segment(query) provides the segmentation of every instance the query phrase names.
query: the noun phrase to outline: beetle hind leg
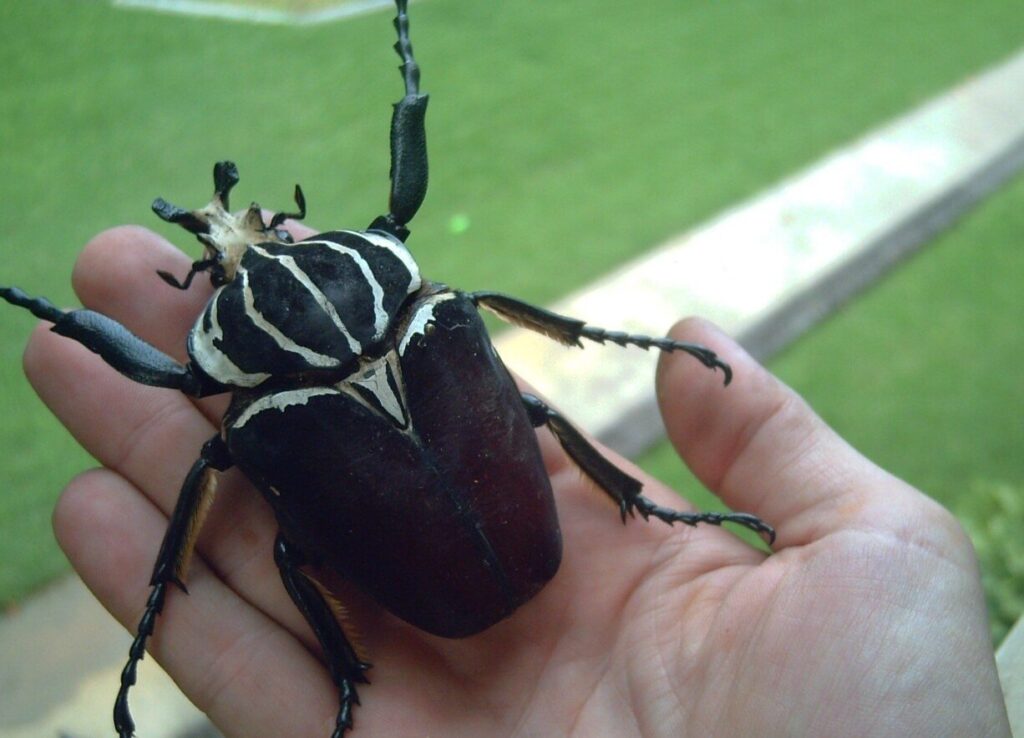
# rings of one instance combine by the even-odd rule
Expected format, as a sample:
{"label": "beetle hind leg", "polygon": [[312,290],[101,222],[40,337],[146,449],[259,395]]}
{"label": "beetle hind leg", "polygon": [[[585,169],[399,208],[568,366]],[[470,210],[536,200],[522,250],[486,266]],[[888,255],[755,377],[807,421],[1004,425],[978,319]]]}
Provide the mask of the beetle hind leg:
{"label": "beetle hind leg", "polygon": [[354,706],[360,703],[355,683],[369,683],[365,673],[372,665],[362,660],[339,621],[338,607],[332,607],[332,602],[322,587],[313,579],[304,573],[300,567],[306,563],[305,558],[298,549],[279,534],[274,547],[274,557],[287,592],[313,630],[322,648],[332,680],[338,686],[340,705],[332,738],[339,738],[353,726],[352,711]]}
{"label": "beetle hind leg", "polygon": [[765,536],[771,544],[775,541],[775,533],[773,528],[756,516],[746,513],[689,512],[675,510],[658,505],[642,494],[642,483],[617,467],[602,454],[562,415],[534,395],[523,393],[522,398],[532,424],[536,427],[547,426],[570,457],[584,473],[618,504],[623,522],[637,511],[646,520],[652,516],[671,525],[677,522],[692,526],[703,523],[721,526],[724,522],[738,524]]}
{"label": "beetle hind leg", "polygon": [[129,651],[129,658],[122,672],[113,714],[115,728],[120,738],[133,738],[135,726],[128,704],[129,689],[136,683],[138,663],[144,658],[147,641],[154,631],[157,618],[163,610],[169,584],[175,584],[188,593],[183,581],[194,547],[196,538],[212,502],[216,487],[215,470],[224,470],[231,466],[230,456],[219,436],[215,436],[204,445],[200,456],[187,475],[163,540],[150,582],[152,589]]}

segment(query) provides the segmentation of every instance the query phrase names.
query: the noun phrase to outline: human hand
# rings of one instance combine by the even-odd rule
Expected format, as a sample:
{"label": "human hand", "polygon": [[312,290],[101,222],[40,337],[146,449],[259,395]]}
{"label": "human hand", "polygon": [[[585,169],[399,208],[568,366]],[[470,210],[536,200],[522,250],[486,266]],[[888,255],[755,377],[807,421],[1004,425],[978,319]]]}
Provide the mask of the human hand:
{"label": "human hand", "polygon": [[[567,459],[546,431],[540,435],[561,518],[565,550],[561,569],[549,586],[507,620],[472,638],[452,642],[424,634],[387,614],[344,582],[332,582],[350,611],[373,669],[355,714],[355,736],[561,735],[826,736],[906,735],[1009,736],[989,640],[977,570],[970,544],[948,512],[863,459],[730,340],[698,321],[678,325],[672,337],[712,345],[735,370],[735,382],[723,391],[717,377],[685,356],[663,356],[657,388],[670,437],[694,472],[733,508],[760,515],[779,530],[774,554],[769,557],[716,527],[670,528],[656,521],[619,523],[616,509]],[[191,597],[173,590],[150,644],[153,655],[228,737],[327,738],[334,724],[338,699],[310,630],[281,585],[271,552],[277,524],[260,495],[236,472],[228,472],[199,539],[188,580]],[[26,354],[26,371],[40,395],[85,447],[106,466],[72,480],[54,513],[58,540],[90,589],[132,631],[147,599],[150,569],[183,478],[203,442],[215,433],[226,399],[190,400],[179,393],[134,385],[79,345],[39,329]],[[104,312],[178,359],[184,359],[185,336],[210,293],[201,280],[186,293],[168,289],[153,272],[185,273],[190,260],[158,236],[134,227],[104,233],[88,246],[75,270],[74,286],[84,306]],[[662,505],[682,506],[675,494],[651,479],[644,493]],[[144,735],[147,716],[136,715]]]}

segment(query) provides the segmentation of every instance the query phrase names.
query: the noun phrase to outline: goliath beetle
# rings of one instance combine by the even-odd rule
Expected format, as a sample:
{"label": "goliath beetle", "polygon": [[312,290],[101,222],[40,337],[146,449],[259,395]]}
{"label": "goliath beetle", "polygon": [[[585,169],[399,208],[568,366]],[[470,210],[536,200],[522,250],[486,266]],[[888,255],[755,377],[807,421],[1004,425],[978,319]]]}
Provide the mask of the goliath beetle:
{"label": "goliath beetle", "polygon": [[180,586],[218,472],[237,466],[265,496],[280,526],[273,553],[286,591],[314,630],[340,695],[334,738],[352,727],[352,711],[369,665],[361,660],[335,613],[332,597],[304,567],[327,567],[357,584],[387,610],[426,632],[453,639],[478,633],[510,615],[554,577],[561,560],[561,537],[550,483],[541,460],[534,429],[547,427],[577,466],[617,503],[623,523],[632,515],[686,524],[734,522],[774,539],[774,529],[753,515],[685,512],[658,506],[641,493],[641,483],[614,465],[564,418],[538,397],[520,391],[494,350],[478,312],[480,308],[572,347],[584,340],[687,353],[731,381],[731,370],[708,347],[605,330],[495,292],[462,292],[423,279],[404,242],[427,189],[426,106],[408,33],[407,0],[397,0],[396,26],[405,94],[392,111],[390,209],[362,231],[329,231],[295,242],[281,224],[306,216],[302,189],[294,189],[298,211],[265,218],[256,204],[237,217],[229,211],[229,195],[239,178],[235,165],[225,160],[214,165],[214,198],[205,208],[189,211],[157,198],[152,207],[158,217],[187,229],[203,244],[204,254],[181,281],[165,271],[157,273],[171,287],[186,290],[198,274],[207,273],[216,290],[188,335],[188,364],[178,363],[104,315],[85,309],[66,311],[16,288],[0,288],[2,298],[53,324],[52,330],[86,346],[124,376],[142,384],[178,390],[194,398],[231,393],[220,433],[206,442],[184,481],[153,570],[150,595],[130,649],[114,708],[115,729],[122,738],[135,734],[127,696],[171,584]]}

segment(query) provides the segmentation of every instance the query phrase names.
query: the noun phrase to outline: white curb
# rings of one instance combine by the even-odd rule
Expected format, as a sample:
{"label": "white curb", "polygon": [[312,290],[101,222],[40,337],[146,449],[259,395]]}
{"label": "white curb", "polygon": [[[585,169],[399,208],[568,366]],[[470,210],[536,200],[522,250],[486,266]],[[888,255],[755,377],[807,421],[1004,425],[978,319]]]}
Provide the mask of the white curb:
{"label": "white curb", "polygon": [[[901,118],[869,134],[750,201],[626,265],[596,283],[558,302],[552,309],[609,329],[662,336],[681,316],[700,315],[713,320],[761,358],[781,348],[954,220],[1024,165],[1024,57],[1022,53]],[[498,350],[507,363],[583,428],[623,453],[637,454],[663,435],[652,389],[655,357],[634,349],[588,345],[586,350],[567,349],[533,333],[516,328],[498,337]]]}

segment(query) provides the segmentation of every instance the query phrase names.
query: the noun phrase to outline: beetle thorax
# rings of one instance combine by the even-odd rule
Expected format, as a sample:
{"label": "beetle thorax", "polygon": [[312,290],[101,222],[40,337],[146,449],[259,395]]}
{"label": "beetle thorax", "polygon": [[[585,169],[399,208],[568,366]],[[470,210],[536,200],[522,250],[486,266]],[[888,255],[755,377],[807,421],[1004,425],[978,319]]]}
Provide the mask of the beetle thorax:
{"label": "beetle thorax", "polygon": [[226,247],[236,249],[232,275],[214,294],[189,335],[189,357],[210,377],[230,387],[255,387],[271,377],[305,384],[311,381],[335,382],[357,371],[361,362],[383,354],[406,299],[422,286],[418,267],[400,240],[380,231],[335,231],[321,234],[293,244],[265,239],[249,245],[246,231],[227,231],[238,224],[224,220]]}

